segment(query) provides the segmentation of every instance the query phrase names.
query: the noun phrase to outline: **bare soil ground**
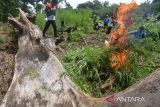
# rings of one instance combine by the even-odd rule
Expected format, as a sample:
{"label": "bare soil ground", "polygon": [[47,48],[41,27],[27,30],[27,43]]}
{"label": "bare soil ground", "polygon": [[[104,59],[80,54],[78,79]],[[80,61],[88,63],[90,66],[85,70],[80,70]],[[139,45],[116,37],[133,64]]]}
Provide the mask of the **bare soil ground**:
{"label": "bare soil ground", "polygon": [[17,50],[17,47],[15,42],[8,32],[3,30],[5,29],[4,28],[0,28],[0,36],[1,36],[5,39],[4,44],[0,44],[0,102],[1,104],[2,100],[6,93],[12,81],[13,76],[14,72],[14,62],[15,54]]}
{"label": "bare soil ground", "polygon": [[[97,34],[94,32],[90,32],[92,33],[85,34],[87,35],[86,37],[81,39],[78,41],[74,43],[73,42],[73,47],[79,48],[84,46],[99,47],[103,47],[105,44],[105,42],[107,35],[106,36],[104,32],[100,32]],[[60,57],[68,52],[70,49],[68,46],[68,42],[66,41],[64,41],[58,45],[57,48],[57,57]]]}

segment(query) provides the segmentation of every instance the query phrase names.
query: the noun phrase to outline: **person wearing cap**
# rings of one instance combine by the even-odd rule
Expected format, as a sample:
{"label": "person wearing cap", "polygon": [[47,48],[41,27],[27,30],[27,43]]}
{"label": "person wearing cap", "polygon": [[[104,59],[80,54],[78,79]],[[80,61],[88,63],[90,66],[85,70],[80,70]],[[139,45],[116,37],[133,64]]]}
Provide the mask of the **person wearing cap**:
{"label": "person wearing cap", "polygon": [[54,37],[57,37],[57,32],[56,19],[56,15],[57,3],[53,0],[51,2],[47,2],[45,6],[45,14],[46,18],[45,19],[46,21],[45,26],[43,32],[43,36],[46,37],[46,35],[45,34],[51,24],[52,24],[54,32]]}

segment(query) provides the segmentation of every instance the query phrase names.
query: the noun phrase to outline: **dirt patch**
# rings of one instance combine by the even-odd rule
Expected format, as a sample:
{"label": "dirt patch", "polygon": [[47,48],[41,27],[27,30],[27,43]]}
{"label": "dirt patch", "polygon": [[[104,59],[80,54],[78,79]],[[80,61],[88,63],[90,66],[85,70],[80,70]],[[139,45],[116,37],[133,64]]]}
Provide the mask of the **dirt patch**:
{"label": "dirt patch", "polygon": [[72,47],[73,46],[77,48],[84,47],[82,46],[86,46],[97,47],[95,48],[99,47],[103,47],[106,39],[103,37],[107,37],[108,36],[103,33],[97,33],[99,34],[93,33],[88,33],[86,37],[79,40],[80,41],[75,42],[71,42],[64,41],[57,46],[56,51],[57,49],[56,53],[57,52],[56,56],[59,58],[61,57],[69,51],[70,51],[70,47],[68,47],[69,43],[71,46],[71,43],[72,43]]}
{"label": "dirt patch", "polygon": [[0,55],[0,104],[9,87],[11,83],[13,77],[14,69],[14,55],[12,54],[7,54],[6,52],[2,52],[1,50]]}
{"label": "dirt patch", "polygon": [[0,35],[4,37],[5,39],[5,40],[4,44],[0,44],[0,102],[1,104],[2,100],[4,97],[12,81],[13,76],[14,72],[15,59],[15,55],[18,49],[17,46],[17,42],[15,36],[9,36],[12,34],[7,32],[9,31],[2,31],[2,29],[0,29]]}

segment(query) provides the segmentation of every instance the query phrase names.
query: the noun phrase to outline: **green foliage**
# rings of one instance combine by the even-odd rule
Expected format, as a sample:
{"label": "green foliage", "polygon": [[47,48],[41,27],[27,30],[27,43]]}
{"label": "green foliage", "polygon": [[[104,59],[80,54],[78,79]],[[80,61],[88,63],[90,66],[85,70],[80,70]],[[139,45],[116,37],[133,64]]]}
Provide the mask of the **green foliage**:
{"label": "green foliage", "polygon": [[4,42],[4,38],[0,36],[0,44],[3,44]]}
{"label": "green foliage", "polygon": [[160,52],[160,41],[157,37],[157,39],[154,39],[150,37],[151,38],[147,38],[141,41],[141,44],[145,44],[144,47],[146,49],[150,51],[156,52]]}
{"label": "green foliage", "polygon": [[[36,19],[36,26],[37,24],[39,28],[43,31],[45,24],[46,20],[45,22],[45,13],[39,13]],[[48,35],[52,35],[53,33],[53,26],[51,25],[47,32]]]}
{"label": "green foliage", "polygon": [[[160,50],[160,34],[159,30],[160,28],[159,24],[153,23],[155,19],[151,17],[151,20],[147,21],[142,20],[135,12],[133,17],[136,19],[138,23],[134,25],[131,29],[138,29],[142,24],[146,27],[145,31],[147,34],[148,38],[140,40],[138,44],[128,44],[128,48],[129,52],[127,56],[128,62],[128,69],[121,68],[118,71],[113,69],[110,64],[110,55],[117,52],[116,50],[108,48],[107,49],[103,48],[86,47],[77,48],[78,43],[75,43],[80,40],[85,38],[86,33],[90,32],[92,23],[91,16],[92,11],[88,10],[83,10],[77,9],[79,10],[67,9],[62,9],[57,11],[57,21],[58,29],[60,29],[60,23],[63,18],[65,22],[65,26],[74,27],[78,27],[78,31],[73,32],[68,35],[68,42],[69,42],[67,46],[69,47],[70,51],[63,56],[61,60],[66,70],[66,74],[70,76],[70,77],[77,85],[82,90],[88,94],[92,96],[100,97],[104,95],[104,89],[103,92],[100,88],[110,77],[111,74],[115,80],[107,90],[114,92],[120,91],[124,89],[133,84],[139,80],[149,75],[156,67],[156,63],[160,58],[159,54]],[[101,8],[103,16],[105,14],[113,15],[119,5],[113,4],[111,9],[107,7]],[[36,24],[42,29],[43,29],[45,23],[44,18],[44,14],[40,14],[37,18]],[[95,10],[98,14],[102,14],[98,11],[100,10]],[[51,28],[48,32],[51,33]],[[149,5],[151,4],[146,4]]]}
{"label": "green foliage", "polygon": [[[160,45],[160,43],[158,42],[153,41],[153,39],[151,38],[147,38],[140,41],[141,45],[134,45],[130,46],[130,50],[131,50],[128,56],[129,61],[128,65],[129,65],[128,71],[127,72],[123,71],[127,74],[127,78],[128,82],[126,80],[126,84],[128,84],[128,86],[145,77],[151,73],[156,67],[156,63],[154,63],[158,60],[156,59],[159,59],[159,55],[155,52],[159,50],[160,50],[160,48],[156,48],[154,47],[159,47]],[[120,81],[117,83],[121,83]],[[122,87],[123,87],[122,83],[121,86]],[[125,86],[124,88],[126,88]],[[125,76],[124,77],[125,79]]]}
{"label": "green foliage", "polygon": [[92,22],[91,17],[92,14],[90,10],[82,10],[84,9],[80,10],[64,9],[60,9],[62,10],[58,10],[57,13],[57,24],[60,28],[60,23],[62,18],[64,18],[65,26],[80,27],[84,28],[84,27],[88,29],[89,29],[92,23],[90,22]]}
{"label": "green foliage", "polygon": [[68,34],[68,36],[67,40],[71,42],[77,42],[82,39],[86,36],[83,32],[75,31],[77,32],[70,32],[72,33]]}
{"label": "green foliage", "polygon": [[136,18],[136,24],[135,22],[134,26],[133,26],[129,29],[131,30],[135,29],[133,30],[137,29],[136,30],[141,26],[144,25],[145,29],[146,34],[147,32],[147,37],[150,37],[154,39],[159,38],[160,38],[160,29],[159,31],[160,27],[160,24],[155,22],[156,18],[159,14],[158,15],[149,17],[149,21],[148,19],[147,21],[142,19],[142,17],[140,17],[135,14],[133,16],[135,20]]}
{"label": "green foliage", "polygon": [[7,17],[8,19],[9,14],[13,14],[11,15],[16,16],[18,15],[18,10],[17,9],[20,5],[20,0],[0,0],[0,8],[1,6],[0,11],[0,21],[7,22]]}
{"label": "green foliage", "polygon": [[89,8],[94,10],[99,9],[103,7],[103,5],[100,1],[96,0],[93,0],[93,2],[89,1],[88,1],[84,3],[79,4],[77,7],[78,8],[84,9],[85,8]]}
{"label": "green foliage", "polygon": [[158,0],[156,0],[152,2],[152,9],[156,12],[160,12],[160,1]]}
{"label": "green foliage", "polygon": [[100,90],[100,87],[105,80],[103,79],[106,78],[108,76],[110,68],[108,58],[109,55],[105,54],[106,53],[110,53],[111,50],[104,50],[106,51],[105,53],[103,49],[99,48],[86,47],[82,47],[83,48],[74,49],[69,52],[65,55],[64,55],[62,59],[65,69],[66,67],[66,72],[75,82],[80,88],[88,94],[94,96],[98,96],[98,97],[102,96],[102,94]]}
{"label": "green foliage", "polygon": [[118,71],[115,75],[116,79],[116,81],[111,88],[111,90],[116,91],[118,90],[119,91],[124,89],[129,86],[133,84],[137,81],[145,77],[150,74],[153,70],[157,68],[156,62],[159,62],[160,43],[159,34],[159,28],[160,26],[156,23],[154,23],[155,18],[153,17],[151,17],[150,20],[146,21],[141,20],[140,22],[135,25],[134,24],[134,28],[138,28],[140,25],[144,25],[145,27],[145,31],[147,34],[148,38],[143,39],[139,41],[139,44],[130,44],[130,51],[128,55],[128,61],[129,59],[128,66],[129,64],[128,69],[127,71],[122,70]]}
{"label": "green foliage", "polygon": [[[145,22],[146,31],[149,37],[155,38],[159,37],[160,39],[160,29],[159,31],[160,27],[160,24],[156,23],[153,23],[152,20],[150,22],[149,20],[146,24]],[[155,20],[154,17],[153,20]]]}
{"label": "green foliage", "polygon": [[[80,10],[64,9],[59,9],[61,10],[57,10],[56,15],[56,19],[57,27],[59,30],[61,26],[60,26],[62,18],[64,18],[65,26],[66,27],[79,27],[81,31],[82,30],[85,33],[89,32],[91,29],[92,22],[91,17],[91,11],[89,10]],[[42,30],[43,30],[45,23],[45,17],[44,13],[41,13],[37,16],[36,23],[40,28]],[[48,31],[49,36],[52,32],[52,27],[51,26],[49,30]]]}
{"label": "green foliage", "polygon": [[[39,28],[43,31],[45,24],[45,14],[43,13],[39,13],[37,17],[36,18],[36,26],[37,24]],[[50,30],[49,29],[49,31],[50,31]]]}
{"label": "green foliage", "polygon": [[94,96],[99,97],[104,95],[104,94],[100,89],[101,85],[105,83],[107,79],[109,79],[111,74],[115,78],[115,82],[108,88],[110,91],[115,92],[123,90],[129,86],[133,84],[139,80],[142,79],[147,76],[156,68],[156,64],[155,62],[160,58],[157,53],[155,53],[158,49],[159,51],[160,41],[159,43],[157,42],[155,43],[152,38],[147,38],[140,41],[140,44],[130,44],[129,46],[129,50],[130,50],[127,56],[128,62],[128,68],[127,70],[123,68],[122,68],[117,71],[111,68],[110,61],[110,55],[117,52],[115,51],[117,50],[109,49],[88,47],[84,47],[76,49],[75,48],[73,49],[63,56],[62,61],[66,70],[66,72],[83,91],[92,96]]}
{"label": "green foliage", "polygon": [[97,13],[101,18],[105,18],[106,16],[107,15],[116,17],[115,16],[119,6],[118,4],[112,4],[108,7],[106,7],[99,9],[101,10],[96,10],[94,11],[96,15]]}
{"label": "green foliage", "polygon": [[43,6],[41,4],[37,4],[36,8],[35,6],[36,12],[40,12],[41,10],[42,8],[43,10]]}
{"label": "green foliage", "polygon": [[89,1],[88,1],[84,3],[79,4],[77,7],[79,9],[90,9],[94,12],[92,13],[98,15],[102,18],[104,18],[106,14],[110,16],[115,16],[116,10],[117,12],[118,4],[111,4],[110,6],[108,1],[102,2],[101,2],[98,0],[93,0],[93,2]]}
{"label": "green foliage", "polygon": [[115,73],[116,83],[113,84],[111,88],[111,89],[115,89],[113,88],[117,89],[113,91],[117,91],[118,89],[118,91],[121,90],[125,89],[126,88],[130,85],[131,85],[130,82],[131,78],[128,72],[124,71],[119,72],[121,71]]}
{"label": "green foliage", "polygon": [[[127,56],[128,62],[128,69],[126,70],[122,69],[124,68],[117,70],[119,71],[114,72],[114,76],[116,79],[115,83],[113,83],[111,87],[110,86],[111,91],[119,91],[123,90],[129,86],[133,84],[139,80],[142,79],[147,76],[156,68],[155,59],[157,59],[157,56],[149,49],[154,47],[154,45],[148,45],[148,44],[152,44],[152,41],[148,39],[144,40],[141,41],[139,45],[135,44],[132,44],[128,47],[130,47],[130,50]],[[146,42],[147,40],[147,43]]]}

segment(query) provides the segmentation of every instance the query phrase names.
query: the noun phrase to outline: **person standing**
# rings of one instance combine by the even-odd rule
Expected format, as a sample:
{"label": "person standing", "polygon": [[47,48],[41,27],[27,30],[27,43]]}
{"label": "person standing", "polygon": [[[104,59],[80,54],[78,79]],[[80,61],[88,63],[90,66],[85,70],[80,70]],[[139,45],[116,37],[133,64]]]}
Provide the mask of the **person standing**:
{"label": "person standing", "polygon": [[55,3],[54,0],[50,1],[52,2],[47,2],[45,6],[45,14],[46,18],[45,19],[46,21],[45,26],[43,32],[43,36],[46,37],[46,34],[45,36],[47,29],[48,31],[49,26],[52,24],[54,32],[54,37],[58,37],[57,34],[56,18],[56,13],[57,5],[56,1]]}
{"label": "person standing", "polygon": [[108,15],[107,14],[103,21],[104,25],[104,30],[107,28],[110,21],[110,19]]}
{"label": "person standing", "polygon": [[111,33],[112,29],[116,24],[116,21],[112,16],[111,20],[112,21],[108,23],[108,26],[106,30],[106,34],[109,35]]}

